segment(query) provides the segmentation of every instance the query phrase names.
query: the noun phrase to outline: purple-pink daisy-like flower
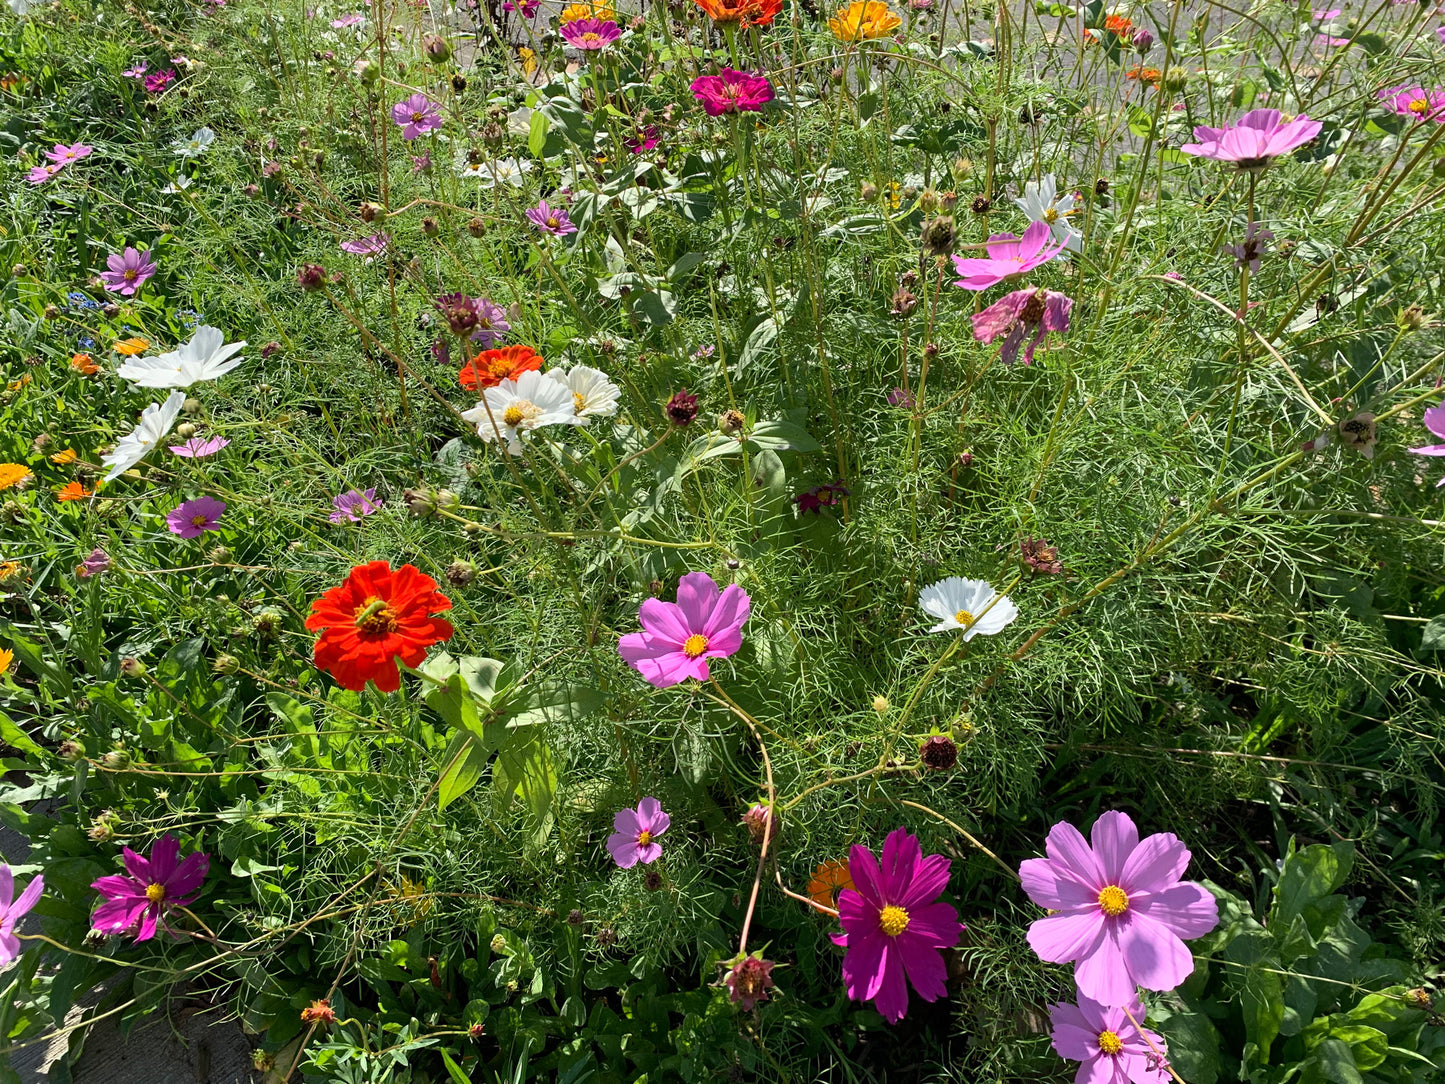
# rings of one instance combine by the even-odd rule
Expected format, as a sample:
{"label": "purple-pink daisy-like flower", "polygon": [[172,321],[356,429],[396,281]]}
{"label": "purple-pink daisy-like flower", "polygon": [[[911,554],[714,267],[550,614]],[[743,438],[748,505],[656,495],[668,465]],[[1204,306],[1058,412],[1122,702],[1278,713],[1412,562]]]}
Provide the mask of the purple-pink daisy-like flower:
{"label": "purple-pink daisy-like flower", "polygon": [[[483,349],[490,349],[510,331],[506,310],[488,298],[473,298],[461,293],[451,293],[438,296],[434,305],[446,320],[454,335],[471,339]],[[442,351],[434,351],[442,364],[447,364],[446,344],[442,341]]]}
{"label": "purple-pink daisy-like flower", "polygon": [[355,489],[350,490],[333,498],[334,509],[329,516],[330,522],[337,524],[345,522],[360,522],[364,517],[372,515],[382,507],[382,502],[376,498],[376,488],[372,487],[363,492]]}
{"label": "purple-pink daisy-like flower", "polygon": [[0,966],[8,966],[20,955],[21,945],[13,930],[19,920],[32,909],[38,901],[44,889],[44,875],[35,875],[17,900],[14,894],[14,876],[9,864],[2,864],[0,868]]}
{"label": "purple-pink daisy-like flower", "polygon": [[1445,44],[1445,25],[1436,28],[1435,33],[1442,44]]}
{"label": "purple-pink daisy-like flower", "polygon": [[135,942],[147,941],[154,935],[158,922],[166,910],[176,906],[187,906],[194,901],[209,870],[209,857],[198,851],[179,861],[179,841],[168,833],[155,842],[149,860],[126,847],[121,848],[127,874],[101,877],[90,885],[106,898],[92,915],[92,928],[101,933],[114,934],[136,930]]}
{"label": "purple-pink daisy-like flower", "polygon": [[972,317],[975,338],[988,345],[1002,334],[1001,360],[1006,364],[1013,364],[1026,337],[1029,341],[1024,353],[1024,363],[1031,366],[1036,348],[1048,333],[1067,331],[1073,300],[1061,293],[1031,287],[1010,293]]}
{"label": "purple-pink daisy-like flower", "polygon": [[427,173],[431,170],[433,164],[429,152],[418,156],[413,156],[412,160],[413,164],[412,169],[414,174],[423,174]]}
{"label": "purple-pink daisy-like flower", "polygon": [[873,1000],[877,1009],[890,1023],[896,1023],[907,1013],[909,982],[925,1002],[946,996],[946,969],[941,952],[956,945],[964,927],[952,906],[937,899],[947,886],[951,862],[940,855],[923,856],[918,839],[900,827],[886,837],[880,862],[866,846],[854,845],[850,850],[849,871],[854,886],[841,891],[837,902],[843,933],[832,935],[835,943],[847,948],[841,969],[849,997],[860,1001]]}
{"label": "purple-pink daisy-like flower", "polygon": [[144,61],[140,61],[131,68],[121,73],[123,78],[129,78],[139,80],[143,79],[147,71],[148,63]]}
{"label": "purple-pink daisy-like flower", "polygon": [[659,141],[659,132],[657,127],[653,125],[635,127],[633,134],[625,140],[625,145],[631,155],[637,155],[655,148]]}
{"label": "purple-pink daisy-like flower", "polygon": [[1387,107],[1397,114],[1418,121],[1433,120],[1439,123],[1445,123],[1445,91],[1438,87],[1427,91],[1420,85],[1403,85],[1380,90],[1376,96],[1386,103]]}
{"label": "purple-pink daisy-like flower", "polygon": [[1047,222],[1041,220],[1032,223],[1021,238],[1011,234],[992,235],[987,241],[987,258],[952,257],[957,273],[963,276],[953,284],[969,290],[980,291],[1033,270],[1057,256],[1066,247],[1064,242],[1051,243],[1051,229]]}
{"label": "purple-pink daisy-like flower", "polygon": [[1169,1074],[1160,1062],[1160,1054],[1165,1052],[1164,1040],[1157,1034],[1135,1024],[1144,1020],[1145,1011],[1136,997],[1123,1006],[1107,1007],[1080,994],[1076,1004],[1057,1003],[1050,1006],[1052,1046],[1062,1058],[1081,1062],[1074,1084],[1162,1084],[1169,1080]]}
{"label": "purple-pink daisy-like flower", "polygon": [[363,256],[368,263],[385,250],[390,241],[389,235],[385,233],[378,233],[368,237],[345,241],[340,243],[341,250],[351,255]]}
{"label": "purple-pink daisy-like flower", "polygon": [[735,583],[721,591],[711,577],[702,572],[684,574],[679,584],[676,604],[649,597],[643,602],[638,615],[644,631],[621,636],[618,650],[626,662],[657,688],[667,688],[689,678],[705,681],[710,678],[708,658],[733,656],[741,647],[743,626],[750,614],[750,597]]}
{"label": "purple-pink daisy-like flower", "polygon": [[[1428,430],[1434,435],[1445,441],[1445,403],[1425,410],[1423,420]],[[1445,444],[1435,444],[1415,447],[1407,449],[1413,454],[1436,457],[1445,456]],[[1436,484],[1437,488],[1445,485],[1445,476]]]}
{"label": "purple-pink daisy-like flower", "polygon": [[526,218],[541,232],[555,236],[561,236],[577,232],[577,226],[571,222],[565,209],[551,207],[544,199],[534,208],[526,211]]}
{"label": "purple-pink daisy-like flower", "polygon": [[230,441],[216,434],[208,438],[192,437],[181,444],[168,446],[170,451],[177,456],[185,458],[205,458],[215,454],[228,445]]}
{"label": "purple-pink daisy-like flower", "polygon": [[219,520],[226,508],[226,503],[209,497],[203,497],[184,502],[171,511],[165,518],[169,530],[183,539],[194,539],[206,532],[219,530]]}
{"label": "purple-pink daisy-like flower", "polygon": [[1252,222],[1248,225],[1245,237],[1241,242],[1226,247],[1226,251],[1234,256],[1237,268],[1243,269],[1247,266],[1251,273],[1257,273],[1260,269],[1262,257],[1266,250],[1268,242],[1274,238],[1272,231],[1262,228],[1258,222]]}
{"label": "purple-pink daisy-like flower", "polygon": [[331,22],[331,27],[337,29],[343,29],[352,27],[361,24],[365,19],[365,14],[358,12],[353,12],[341,16]]}
{"label": "purple-pink daisy-like flower", "polygon": [[1247,112],[1233,124],[1220,128],[1196,126],[1193,137],[1199,142],[1181,145],[1182,153],[1234,163],[1243,170],[1260,170],[1268,166],[1274,158],[1288,153],[1314,139],[1322,129],[1322,123],[1302,114],[1285,122],[1279,109],[1258,109]]}
{"label": "purple-pink daisy-like flower", "polygon": [[43,184],[59,172],[61,167],[50,164],[42,164],[31,167],[26,176],[27,182],[32,185]]}
{"label": "purple-pink daisy-like flower", "polygon": [[530,20],[535,16],[540,8],[540,0],[525,0],[519,5],[510,0],[504,0],[503,10],[510,12],[520,12],[523,18]]}
{"label": "purple-pink daisy-like flower", "polygon": [[134,296],[143,284],[156,273],[157,267],[152,253],[148,250],[143,252],[127,245],[122,254],[112,254],[107,257],[107,271],[101,272],[99,277],[107,290],[126,296]]}
{"label": "purple-pink daisy-like flower", "polygon": [[1200,937],[1214,929],[1218,919],[1217,901],[1201,884],[1179,880],[1191,855],[1174,834],[1156,833],[1140,841],[1136,825],[1126,813],[1108,810],[1095,821],[1091,834],[1092,846],[1074,826],[1063,821],[1051,828],[1046,841],[1046,858],[1024,860],[1020,870],[1024,890],[1034,903],[1054,913],[1033,922],[1027,936],[1029,944],[1045,962],[1076,964],[1075,977],[1080,994],[1107,1006],[1124,1005],[1136,997],[1136,987],[1162,991],[1175,989],[1193,970],[1194,960],[1183,939]]}
{"label": "purple-pink daisy-like flower", "polygon": [[394,105],[391,111],[391,115],[395,123],[402,127],[402,135],[405,140],[411,141],[428,132],[442,127],[443,123],[438,104],[430,100],[425,94],[415,93],[405,100]]}
{"label": "purple-pink daisy-like flower", "polygon": [[170,68],[144,76],[143,86],[147,92],[153,94],[160,94],[170,86],[176,79],[176,74]]}
{"label": "purple-pink daisy-like flower", "polygon": [[53,149],[45,152],[45,157],[58,167],[62,167],[71,163],[79,161],[93,153],[94,148],[80,143],[70,146],[57,143]]}
{"label": "purple-pink daisy-like flower", "polygon": [[630,808],[618,811],[614,817],[614,831],[606,840],[606,847],[618,867],[630,868],[638,863],[649,864],[660,858],[663,850],[657,841],[670,826],[670,816],[661,809],[660,801],[653,797],[643,797],[635,810]]}
{"label": "purple-pink daisy-like flower", "polygon": [[714,117],[726,114],[750,111],[757,112],[774,97],[774,90],[766,77],[730,68],[722,68],[718,75],[700,76],[691,83],[690,92],[703,106],[707,115]]}
{"label": "purple-pink daisy-like flower", "polygon": [[601,20],[594,18],[573,20],[560,28],[561,36],[574,48],[584,51],[597,51],[616,41],[620,36],[620,29],[616,23],[610,20]]}

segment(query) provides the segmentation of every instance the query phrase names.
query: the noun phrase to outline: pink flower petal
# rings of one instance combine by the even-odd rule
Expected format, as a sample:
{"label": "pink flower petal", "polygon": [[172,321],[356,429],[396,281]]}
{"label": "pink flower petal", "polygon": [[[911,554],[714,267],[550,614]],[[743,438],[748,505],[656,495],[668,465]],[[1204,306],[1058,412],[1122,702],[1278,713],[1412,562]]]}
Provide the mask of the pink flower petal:
{"label": "pink flower petal", "polygon": [[[1098,951],[1105,938],[1105,920],[1101,911],[1095,907],[1089,910],[1048,916],[1032,922],[1027,934],[1028,944],[1045,962],[1060,963],[1074,962]],[[1085,990],[1087,996],[1096,996]]]}
{"label": "pink flower petal", "polygon": [[1127,894],[1158,892],[1178,882],[1189,862],[1190,853],[1173,833],[1157,833],[1147,837],[1135,848],[1122,869],[1118,884]]}
{"label": "pink flower petal", "polygon": [[1111,810],[1099,815],[1091,830],[1091,843],[1107,884],[1119,885],[1126,860],[1140,843],[1137,828],[1131,818],[1124,812]]}
{"label": "pink flower petal", "polygon": [[1118,1005],[1127,1003],[1137,996],[1136,985],[1114,934],[1118,926],[1101,923],[1101,936],[1096,946],[1076,963],[1075,978],[1078,989],[1083,995],[1106,1005]]}
{"label": "pink flower petal", "polygon": [[1020,873],[1025,892],[1034,903],[1048,910],[1060,911],[1096,905],[1098,890],[1080,883],[1074,875],[1049,859],[1028,859],[1021,864]]}
{"label": "pink flower petal", "polygon": [[1180,938],[1150,916],[1131,910],[1116,925],[1118,943],[1126,966],[1133,982],[1152,990],[1172,990],[1183,982],[1194,969],[1193,956]]}
{"label": "pink flower petal", "polygon": [[1154,919],[1178,936],[1186,940],[1204,936],[1218,926],[1218,903],[1215,897],[1200,884],[1184,882],[1154,893],[1143,895],[1136,900],[1131,900],[1131,910]]}
{"label": "pink flower petal", "polygon": [[1061,864],[1082,883],[1101,889],[1106,883],[1102,870],[1093,851],[1077,828],[1066,822],[1060,822],[1052,827],[1046,839],[1045,850],[1050,859]]}

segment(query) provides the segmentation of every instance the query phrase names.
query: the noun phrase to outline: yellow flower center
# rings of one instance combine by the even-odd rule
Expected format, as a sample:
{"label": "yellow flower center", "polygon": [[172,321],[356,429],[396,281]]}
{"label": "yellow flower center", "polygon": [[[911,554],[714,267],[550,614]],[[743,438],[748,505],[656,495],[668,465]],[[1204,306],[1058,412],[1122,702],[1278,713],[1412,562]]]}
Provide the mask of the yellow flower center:
{"label": "yellow flower center", "polygon": [[128,268],[124,273],[123,277],[127,282],[134,281],[137,276],[137,271]]}
{"label": "yellow flower center", "polygon": [[159,883],[150,883],[145,891],[146,898],[150,903],[157,904],[163,902],[166,898],[166,891],[165,886]]}
{"label": "yellow flower center", "polygon": [[427,114],[424,112],[413,112],[412,119],[414,123],[420,123],[426,119]]}
{"label": "yellow flower center", "polygon": [[957,623],[964,626],[971,625],[975,619],[969,610],[958,610],[954,616]]}
{"label": "yellow flower center", "polygon": [[355,626],[360,630],[371,633],[390,633],[395,632],[397,625],[395,618],[386,600],[372,597],[355,611]]}
{"label": "yellow flower center", "polygon": [[199,514],[192,517],[191,520],[192,525],[199,528],[206,526],[208,521],[206,515]]}
{"label": "yellow flower center", "polygon": [[1105,914],[1109,916],[1117,916],[1127,911],[1129,902],[1127,894],[1118,885],[1109,885],[1100,890],[1098,897],[1098,903]]}
{"label": "yellow flower center", "polygon": [[599,44],[603,41],[599,34],[592,32],[586,32],[581,35],[581,42],[589,44]]}
{"label": "yellow flower center", "polygon": [[1060,214],[1056,207],[1051,206],[1044,211],[1043,220],[1050,225],[1055,224],[1060,216]]}
{"label": "yellow flower center", "polygon": [[708,638],[701,634],[693,634],[687,638],[683,645],[683,652],[687,657],[695,659],[703,654],[708,646]]}
{"label": "yellow flower center", "polygon": [[910,919],[908,911],[895,905],[888,905],[881,909],[879,916],[879,922],[882,932],[891,937],[897,937],[908,927]]}
{"label": "yellow flower center", "polygon": [[548,228],[555,229],[560,226],[559,218],[555,215],[552,215],[547,218],[545,223]]}
{"label": "yellow flower center", "polygon": [[1429,103],[1427,99],[1414,99],[1409,102],[1407,108],[1410,112],[1418,114],[1423,114],[1429,109]]}
{"label": "yellow flower center", "polygon": [[579,415],[582,413],[585,407],[585,398],[579,393],[574,393],[574,412]]}
{"label": "yellow flower center", "polygon": [[519,399],[508,406],[503,413],[503,420],[506,425],[514,428],[520,426],[523,422],[538,418],[542,413],[541,409],[529,400]]}
{"label": "yellow flower center", "polygon": [[1098,1033],[1097,1042],[1101,1053],[1110,1056],[1117,1056],[1123,1049],[1122,1041],[1114,1031],[1105,1030]]}
{"label": "yellow flower center", "polygon": [[640,846],[646,846],[650,844],[652,839],[652,833],[647,830],[642,830],[637,837],[637,844]]}

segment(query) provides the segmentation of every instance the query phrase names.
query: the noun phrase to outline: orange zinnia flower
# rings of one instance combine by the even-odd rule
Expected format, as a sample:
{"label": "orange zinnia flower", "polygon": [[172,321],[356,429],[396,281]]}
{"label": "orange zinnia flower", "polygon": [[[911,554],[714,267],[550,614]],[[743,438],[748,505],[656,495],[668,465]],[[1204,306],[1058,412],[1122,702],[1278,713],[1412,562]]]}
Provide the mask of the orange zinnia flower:
{"label": "orange zinnia flower", "polygon": [[1104,29],[1112,32],[1122,41],[1128,43],[1132,38],[1134,27],[1131,21],[1126,17],[1115,15],[1110,15],[1105,19]]}
{"label": "orange zinnia flower", "polygon": [[769,26],[781,10],[781,0],[694,0],[717,26],[735,25],[744,28]]}
{"label": "orange zinnia flower", "polygon": [[100,372],[100,368],[89,354],[83,353],[75,353],[69,361],[70,366],[81,374],[87,376],[95,375]]}
{"label": "orange zinnia flower", "polygon": [[842,890],[854,888],[847,864],[839,860],[829,859],[817,866],[807,888],[808,895],[815,902],[824,907],[836,908],[838,895]]}
{"label": "orange zinnia flower", "polygon": [[461,386],[469,390],[483,389],[497,386],[503,380],[514,379],[524,372],[539,369],[544,359],[529,346],[522,344],[482,351],[459,371],[458,379]]}
{"label": "orange zinnia flower", "polygon": [[371,680],[380,692],[395,692],[401,684],[396,659],[411,668],[421,664],[430,645],[451,638],[454,629],[449,622],[428,615],[452,608],[452,601],[438,591],[436,582],[408,563],[393,572],[386,560],[355,566],[346,580],[314,602],[305,627],[320,633],[313,652],[315,666],[328,672],[344,689],[361,692]]}
{"label": "orange zinnia flower", "polygon": [[92,491],[87,490],[80,481],[73,481],[56,491],[57,500],[64,502],[84,499],[92,495]]}
{"label": "orange zinnia flower", "polygon": [[871,40],[889,35],[901,25],[901,18],[890,10],[883,0],[855,0],[849,6],[838,11],[828,24],[835,37],[843,41]]}
{"label": "orange zinnia flower", "polygon": [[151,346],[149,340],[139,336],[134,336],[118,342],[114,346],[115,351],[125,356],[134,356],[142,353]]}

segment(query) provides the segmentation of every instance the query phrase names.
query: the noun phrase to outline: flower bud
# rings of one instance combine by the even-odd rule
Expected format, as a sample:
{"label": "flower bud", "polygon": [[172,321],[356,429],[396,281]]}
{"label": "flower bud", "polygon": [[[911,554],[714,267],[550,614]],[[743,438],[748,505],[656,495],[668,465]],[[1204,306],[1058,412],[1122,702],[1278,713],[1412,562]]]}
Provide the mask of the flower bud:
{"label": "flower bud", "polygon": [[466,224],[467,232],[474,238],[481,238],[487,233],[487,227],[485,221],[479,217],[471,217]]}
{"label": "flower bud", "polygon": [[372,59],[366,58],[356,62],[353,66],[353,70],[363,85],[370,87],[375,85],[380,77],[380,66]]}
{"label": "flower bud", "polygon": [[302,290],[306,292],[315,292],[320,290],[324,287],[327,275],[324,267],[314,264],[304,264],[298,272],[297,281]]}
{"label": "flower bud", "polygon": [[864,182],[860,187],[860,200],[864,202],[872,202],[878,197],[878,190],[877,186],[870,182]]}
{"label": "flower bud", "polygon": [[76,739],[67,739],[58,746],[56,751],[58,756],[63,760],[70,762],[80,759],[85,756],[85,747]]}
{"label": "flower bud", "polygon": [[426,216],[421,221],[421,228],[424,235],[428,237],[435,237],[439,235],[440,229],[438,222],[434,217]]}
{"label": "flower bud", "polygon": [[223,544],[217,544],[207,551],[207,558],[214,564],[225,564],[229,562],[233,555],[231,550]]}
{"label": "flower bud", "polygon": [[183,440],[187,440],[193,437],[197,434],[198,430],[196,425],[187,421],[177,426],[175,432],[177,437]]}
{"label": "flower bud", "polygon": [[749,808],[744,815],[741,822],[748,830],[751,842],[757,845],[763,844],[765,838],[776,841],[780,828],[780,818],[776,817],[770,807],[764,802],[758,802]]}
{"label": "flower bud", "polygon": [[386,215],[385,209],[380,205],[371,201],[365,201],[358,206],[358,215],[364,223],[371,223],[379,218],[384,219]]}
{"label": "flower bud", "polygon": [[438,507],[436,490],[431,486],[423,484],[415,488],[409,488],[403,491],[403,500],[410,514],[422,518],[427,518],[435,515]]}
{"label": "flower bud", "polygon": [[448,565],[445,571],[445,577],[450,584],[456,587],[466,587],[476,579],[480,570],[474,561],[463,559],[457,559]]}
{"label": "flower bud", "polygon": [[221,654],[214,659],[212,663],[213,672],[228,676],[236,674],[240,668],[240,660],[230,654]]}
{"label": "flower bud", "polygon": [[503,954],[507,949],[507,942],[503,935],[498,933],[491,939],[490,946],[490,951],[496,954]]}
{"label": "flower bud", "polygon": [[886,713],[890,707],[889,701],[883,695],[875,695],[872,700],[871,707],[877,714],[882,715]]}
{"label": "flower bud", "polygon": [[447,40],[440,35],[433,33],[424,34],[421,40],[422,50],[430,61],[439,64],[444,63],[452,56],[452,49]]}
{"label": "flower bud", "polygon": [[137,678],[145,676],[147,672],[147,667],[142,661],[134,657],[130,656],[123,658],[119,666],[120,673],[126,677]]}
{"label": "flower bud", "polygon": [[1426,324],[1426,316],[1422,307],[1417,304],[1412,304],[1400,312],[1398,319],[1399,324],[1402,328],[1410,330],[1418,330]]}

